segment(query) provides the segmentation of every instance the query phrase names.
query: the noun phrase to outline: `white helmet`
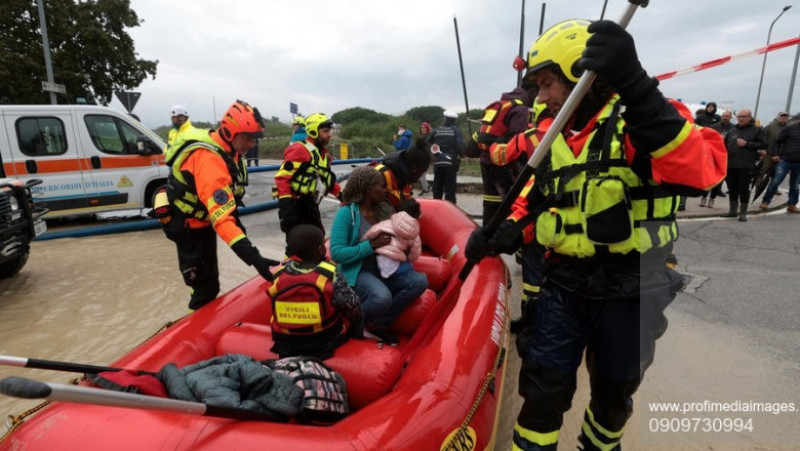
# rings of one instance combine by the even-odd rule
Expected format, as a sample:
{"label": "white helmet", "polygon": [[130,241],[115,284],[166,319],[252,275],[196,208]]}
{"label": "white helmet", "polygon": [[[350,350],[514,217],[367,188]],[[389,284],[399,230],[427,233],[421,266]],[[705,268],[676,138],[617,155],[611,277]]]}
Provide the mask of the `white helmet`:
{"label": "white helmet", "polygon": [[171,117],[182,116],[180,115],[188,117],[188,112],[186,108],[184,106],[180,105],[174,105],[171,109]]}
{"label": "white helmet", "polygon": [[458,117],[456,113],[451,110],[445,110],[444,113],[444,117],[447,118],[454,118],[454,119]]}

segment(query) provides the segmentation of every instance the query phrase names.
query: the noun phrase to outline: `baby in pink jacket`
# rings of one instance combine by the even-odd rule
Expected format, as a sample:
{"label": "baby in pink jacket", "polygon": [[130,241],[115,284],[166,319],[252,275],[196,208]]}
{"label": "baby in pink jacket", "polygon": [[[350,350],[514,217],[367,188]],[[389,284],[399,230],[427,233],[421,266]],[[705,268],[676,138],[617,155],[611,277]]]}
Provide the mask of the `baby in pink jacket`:
{"label": "baby in pink jacket", "polygon": [[363,235],[362,240],[369,240],[376,237],[382,233],[393,235],[390,244],[376,249],[376,260],[382,277],[387,278],[394,274],[400,274],[412,268],[410,262],[417,260],[421,253],[421,242],[419,234],[419,223],[417,219],[421,216],[420,206],[415,200],[409,199],[400,202],[397,207],[397,211],[389,218],[374,225]]}

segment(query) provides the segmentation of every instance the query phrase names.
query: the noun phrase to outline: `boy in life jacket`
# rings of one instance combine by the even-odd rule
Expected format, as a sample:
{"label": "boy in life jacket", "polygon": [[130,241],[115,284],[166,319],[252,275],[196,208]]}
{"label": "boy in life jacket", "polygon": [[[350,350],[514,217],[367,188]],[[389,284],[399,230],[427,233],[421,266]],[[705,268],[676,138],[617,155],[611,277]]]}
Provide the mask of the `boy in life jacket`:
{"label": "boy in life jacket", "polygon": [[375,250],[376,254],[376,261],[382,277],[387,278],[394,274],[401,274],[412,268],[410,262],[417,260],[421,254],[421,248],[420,229],[418,219],[421,215],[420,205],[415,199],[407,199],[400,202],[395,213],[388,219],[379,222],[371,227],[362,237],[362,241],[374,239],[384,232],[392,236],[390,243]]}
{"label": "boy in life jacket", "polygon": [[271,350],[282,358],[301,355],[315,357],[323,360],[333,356],[335,349],[344,343],[348,337],[363,338],[363,316],[359,299],[353,290],[336,270],[336,265],[325,258],[326,253],[323,230],[309,224],[301,224],[290,230],[287,236],[287,247],[290,257],[274,273],[274,281],[268,292],[272,305],[273,314],[271,320],[274,344]]}

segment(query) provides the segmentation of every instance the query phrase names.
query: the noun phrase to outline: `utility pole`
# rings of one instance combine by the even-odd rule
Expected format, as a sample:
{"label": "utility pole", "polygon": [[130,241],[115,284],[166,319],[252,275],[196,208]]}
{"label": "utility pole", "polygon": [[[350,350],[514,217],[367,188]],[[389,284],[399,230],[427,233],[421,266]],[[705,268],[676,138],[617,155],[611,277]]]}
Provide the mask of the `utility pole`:
{"label": "utility pole", "polygon": [[[52,85],[54,84],[54,77],[50,55],[50,50],[46,24],[44,8],[43,4],[44,0],[37,0],[40,22],[40,27],[42,36],[46,70],[48,82]],[[49,94],[51,104],[57,104],[56,92],[50,91]]]}

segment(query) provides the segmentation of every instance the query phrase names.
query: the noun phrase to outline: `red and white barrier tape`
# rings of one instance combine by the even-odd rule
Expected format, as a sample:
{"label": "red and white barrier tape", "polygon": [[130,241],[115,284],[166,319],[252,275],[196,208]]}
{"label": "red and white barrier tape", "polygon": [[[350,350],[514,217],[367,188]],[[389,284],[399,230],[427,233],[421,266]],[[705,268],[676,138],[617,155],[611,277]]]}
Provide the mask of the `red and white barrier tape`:
{"label": "red and white barrier tape", "polygon": [[666,80],[674,77],[704,70],[726,64],[730,62],[748,57],[766,53],[783,48],[795,45],[800,44],[800,37],[789,39],[775,43],[750,51],[734,55],[724,57],[709,61],[693,66],[666,73],[655,76],[659,80]]}

